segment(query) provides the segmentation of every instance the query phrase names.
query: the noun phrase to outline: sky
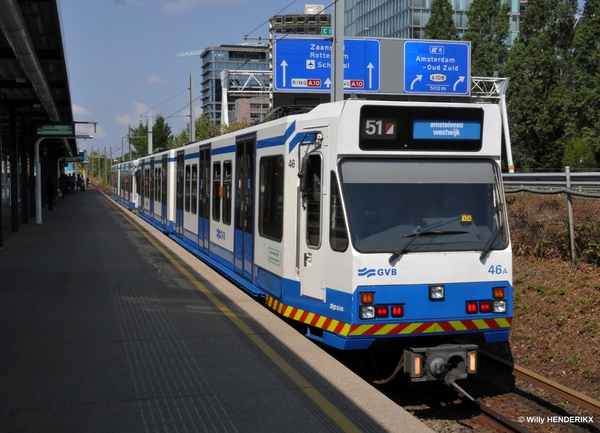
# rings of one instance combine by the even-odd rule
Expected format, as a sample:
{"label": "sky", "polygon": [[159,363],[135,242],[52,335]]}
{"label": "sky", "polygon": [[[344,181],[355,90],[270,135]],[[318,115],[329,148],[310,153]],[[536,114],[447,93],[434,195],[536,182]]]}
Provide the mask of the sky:
{"label": "sky", "polygon": [[[195,116],[201,115],[201,60],[199,55],[178,57],[177,53],[185,53],[225,44],[256,43],[258,38],[268,39],[268,20],[276,14],[303,14],[305,4],[323,2],[288,0],[282,2],[266,0],[58,0],[74,118],[75,122],[97,122],[95,134],[92,124],[76,123],[76,134],[92,134],[94,139],[78,140],[79,149],[103,153],[115,157],[121,155],[123,136],[127,135],[129,126],[137,127],[140,121],[147,122],[149,111],[155,116],[159,114],[164,116],[174,135],[179,135],[189,120],[189,94],[190,73],[194,73]],[[125,139],[125,154],[129,150]]]}

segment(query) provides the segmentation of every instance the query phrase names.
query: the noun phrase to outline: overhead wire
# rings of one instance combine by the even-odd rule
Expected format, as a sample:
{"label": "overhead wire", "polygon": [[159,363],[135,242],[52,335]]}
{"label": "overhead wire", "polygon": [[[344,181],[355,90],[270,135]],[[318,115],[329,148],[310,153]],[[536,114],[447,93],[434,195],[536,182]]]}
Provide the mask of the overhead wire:
{"label": "overhead wire", "polygon": [[[298,34],[292,33],[286,33],[281,35],[276,39],[268,39],[269,43],[273,46],[280,40],[287,38],[289,36],[295,36]],[[316,16],[323,15],[325,11],[329,9],[336,4],[338,0],[335,0],[327,6],[322,9]],[[273,18],[269,18],[269,19],[263,22],[249,33],[244,36],[244,40],[255,31],[266,23],[267,23]],[[242,69],[252,59],[246,59],[243,64],[236,69],[231,71],[234,74]],[[289,4],[274,15],[275,16],[279,15],[288,8],[292,5],[298,1],[294,0]],[[254,52],[258,51],[259,46],[255,46],[255,50]],[[296,27],[300,27],[302,25],[296,24]]]}
{"label": "overhead wire", "polygon": [[186,88],[177,94],[166,100],[152,108],[141,114],[140,113],[140,117],[141,117],[145,114],[151,111],[167,102],[171,100],[185,92],[189,90],[189,88]]}
{"label": "overhead wire", "polygon": [[[176,97],[189,90],[189,86],[181,92],[156,106],[141,114],[140,117]],[[275,39],[267,39],[271,45],[275,45],[278,41],[286,38],[291,35],[297,35],[293,33],[286,33]],[[245,40],[258,29],[270,21],[273,18],[269,18],[260,24],[247,34],[244,37]],[[243,67],[249,63],[252,59],[246,59],[243,63],[230,73],[234,74],[239,71],[244,70]],[[176,116],[176,114],[190,106],[189,102],[181,108],[177,110],[171,115],[164,117],[165,120]],[[297,2],[299,0],[293,0],[292,2],[277,12],[274,16],[280,15],[287,9]],[[335,0],[317,14],[316,15],[324,14],[324,12],[336,4],[338,0]],[[202,97],[201,94],[190,103],[193,103]],[[257,45],[254,52],[257,52],[260,47]],[[185,118],[190,116],[181,116]],[[302,26],[297,24],[297,27]]]}

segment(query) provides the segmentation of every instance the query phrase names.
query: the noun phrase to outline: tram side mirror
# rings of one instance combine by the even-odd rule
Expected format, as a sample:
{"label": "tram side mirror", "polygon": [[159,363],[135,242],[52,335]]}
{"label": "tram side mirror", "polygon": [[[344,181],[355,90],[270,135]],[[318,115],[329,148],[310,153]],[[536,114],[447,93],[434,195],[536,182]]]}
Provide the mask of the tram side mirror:
{"label": "tram side mirror", "polygon": [[306,173],[308,165],[308,160],[306,156],[304,156],[301,161],[300,171],[298,172],[298,176],[300,179],[300,190],[303,194],[304,193],[306,192],[307,182],[307,178]]}

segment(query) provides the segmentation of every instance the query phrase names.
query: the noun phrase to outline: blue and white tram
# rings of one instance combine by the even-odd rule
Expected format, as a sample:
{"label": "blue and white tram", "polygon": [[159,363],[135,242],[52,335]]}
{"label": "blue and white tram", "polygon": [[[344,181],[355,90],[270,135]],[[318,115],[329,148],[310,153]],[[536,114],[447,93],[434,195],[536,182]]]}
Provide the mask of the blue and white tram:
{"label": "blue and white tram", "polygon": [[169,234],[172,230],[174,207],[174,203],[175,199],[173,194],[169,192],[170,185],[174,183],[174,172],[171,167],[174,163],[173,150],[169,150],[163,152],[143,157],[139,159],[138,169],[135,175],[139,182],[139,214],[155,226],[164,232]]}
{"label": "blue and white tram", "polygon": [[[319,106],[308,113],[283,118],[160,154],[141,158],[139,168],[146,186],[141,196],[156,199],[140,206],[142,216],[157,223],[157,188],[161,188],[161,225],[171,236],[255,295],[264,296],[267,305],[282,315],[306,324],[306,335],[340,349],[365,349],[378,339],[433,337],[444,343],[462,335],[477,334],[489,342],[507,341],[512,320],[512,257],[500,167],[502,126],[500,108],[494,104],[411,102],[379,102],[351,99]],[[404,370],[415,381],[464,378],[476,371],[476,345],[445,344],[404,349]],[[152,176],[162,182],[152,193]]]}
{"label": "blue and white tram", "polygon": [[133,160],[116,164],[111,167],[111,184],[110,191],[111,197],[133,212],[137,213],[139,200],[138,193],[139,188],[135,180],[134,175],[138,170],[139,161]]}

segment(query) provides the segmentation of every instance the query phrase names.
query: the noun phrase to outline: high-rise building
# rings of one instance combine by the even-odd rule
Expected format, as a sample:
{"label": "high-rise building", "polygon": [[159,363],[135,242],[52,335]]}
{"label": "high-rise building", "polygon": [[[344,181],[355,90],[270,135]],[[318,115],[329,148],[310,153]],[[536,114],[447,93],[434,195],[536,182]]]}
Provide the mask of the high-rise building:
{"label": "high-rise building", "polygon": [[[425,26],[429,19],[432,0],[345,0],[345,35],[355,37],[383,37],[407,39],[422,39]],[[472,0],[449,0],[453,7],[454,23],[462,37],[468,26],[466,13],[470,7]],[[502,1],[508,1],[510,6],[510,27],[507,45],[511,46],[514,39],[518,36],[523,0],[498,0]]]}
{"label": "high-rise building", "polygon": [[[269,47],[265,44],[246,44],[242,45],[222,45],[218,47],[208,47],[201,53],[202,65],[202,78],[201,82],[202,90],[202,114],[208,114],[210,119],[213,124],[229,123],[231,121],[237,121],[234,117],[236,100],[240,98],[250,98],[262,95],[268,100],[271,80]],[[226,100],[227,104],[228,119],[223,122],[222,115],[223,88],[229,89]]]}
{"label": "high-rise building", "polygon": [[[270,50],[268,44],[246,44],[242,45],[222,45],[218,47],[208,47],[201,53],[202,65],[202,113],[208,114],[212,123],[217,124],[243,120],[253,122],[263,118],[272,104],[271,85],[271,77]],[[303,35],[321,35],[321,28],[331,26],[331,16],[324,13],[324,5],[306,4],[304,8],[304,14],[275,15],[269,21],[269,35],[272,40],[278,35],[292,34]],[[222,109],[224,90],[226,93],[228,119],[222,119]],[[253,101],[236,101],[252,97]]]}
{"label": "high-rise building", "polygon": [[304,14],[290,14],[273,16],[269,21],[269,29],[270,37],[272,38],[279,34],[316,35],[321,35],[321,28],[331,26],[331,15],[324,13],[324,5],[310,4],[306,4],[304,10]]}

